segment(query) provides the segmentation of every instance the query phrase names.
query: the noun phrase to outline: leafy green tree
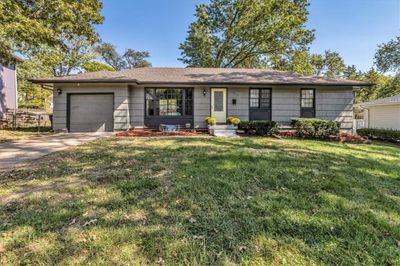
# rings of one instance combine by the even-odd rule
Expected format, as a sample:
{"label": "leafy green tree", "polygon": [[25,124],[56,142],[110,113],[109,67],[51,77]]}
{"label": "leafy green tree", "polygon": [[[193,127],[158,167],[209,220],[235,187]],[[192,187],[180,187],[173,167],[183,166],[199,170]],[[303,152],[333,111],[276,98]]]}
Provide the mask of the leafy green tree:
{"label": "leafy green tree", "polygon": [[49,97],[52,93],[51,90],[44,89],[39,85],[29,82],[30,79],[47,77],[53,75],[52,70],[50,66],[43,64],[36,58],[32,58],[24,61],[24,62],[17,65],[18,92],[18,102],[24,104],[28,103],[35,104],[41,107],[43,107],[47,105]]}
{"label": "leafy green tree", "polygon": [[102,4],[100,0],[81,0],[77,1],[65,0],[37,0],[33,1],[29,0],[0,0],[0,57],[7,58],[11,58],[13,52],[19,52],[23,54],[29,51],[33,51],[44,46],[52,48],[63,44],[59,37],[64,35],[67,39],[76,36],[86,38],[89,42],[93,43],[98,40],[98,35],[95,31],[94,25],[103,23],[103,18],[100,13],[102,8]]}
{"label": "leafy green tree", "polygon": [[150,57],[150,53],[146,51],[136,51],[132,49],[127,49],[123,55],[122,57],[125,61],[127,66],[127,68],[131,69],[134,68],[146,67],[150,67],[152,65],[145,59],[149,57]]}
{"label": "leafy green tree", "polygon": [[387,76],[383,78],[383,82],[377,85],[377,89],[374,95],[374,99],[388,97],[398,95],[400,94],[400,75],[397,75],[393,77],[387,77]]}
{"label": "leafy green tree", "polygon": [[361,81],[373,84],[372,86],[368,86],[356,88],[356,103],[365,102],[379,98],[384,94],[385,89],[388,85],[391,82],[392,78],[384,75],[376,70],[377,69],[372,68],[368,71],[364,72],[357,70],[355,66],[348,66],[344,72],[344,78],[354,80]]}
{"label": "leafy green tree", "polygon": [[364,80],[363,72],[357,69],[358,68],[354,65],[351,65],[346,67],[343,72],[343,77],[346,79],[360,81]]}
{"label": "leafy green tree", "polygon": [[375,55],[375,63],[378,69],[383,72],[387,72],[392,71],[397,73],[400,74],[400,37],[396,37],[396,38],[392,40],[387,43],[379,45],[377,51]]}
{"label": "leafy green tree", "polygon": [[295,51],[305,49],[314,38],[313,30],[306,29],[305,24],[308,18],[308,1],[290,0],[211,0],[210,4],[201,4],[196,7],[196,21],[189,26],[188,35],[186,39],[180,46],[182,53],[181,61],[191,67],[262,67],[270,63],[272,59]]}
{"label": "leafy green tree", "polygon": [[146,60],[150,55],[150,53],[146,51],[136,51],[132,49],[127,49],[124,54],[120,55],[117,51],[115,45],[108,43],[103,43],[95,48],[95,50],[103,61],[114,69],[117,70],[128,69],[140,67],[148,67],[152,64]]}
{"label": "leafy green tree", "polygon": [[76,36],[72,38],[66,38],[62,36],[60,38],[60,44],[58,44],[54,47],[48,47],[39,49],[31,56],[43,64],[51,68],[53,76],[66,76],[72,74],[73,72],[77,72],[81,71],[85,63],[89,62],[95,58],[92,48],[91,43],[85,38],[80,37]]}
{"label": "leafy green tree", "polygon": [[113,44],[107,43],[102,43],[95,48],[95,50],[103,61],[108,65],[112,67],[113,69],[118,70],[124,69],[126,66],[124,61],[117,51],[115,46]]}
{"label": "leafy green tree", "polygon": [[[318,65],[318,69],[317,70],[318,74],[316,75],[321,75],[321,74],[328,77],[338,77],[342,75],[344,70],[345,70],[346,66],[342,57],[336,52],[334,52],[327,50],[322,57],[323,61],[323,66]],[[314,65],[316,65],[315,62]]]}
{"label": "leafy green tree", "polygon": [[340,55],[336,52],[328,51],[330,50],[325,51],[323,55],[317,54],[312,54],[306,49],[304,50],[297,50],[288,56],[274,57],[272,60],[271,67],[278,70],[288,71],[297,73],[305,75],[311,75],[331,77],[338,77],[342,76],[346,66],[345,67],[344,61]]}
{"label": "leafy green tree", "polygon": [[85,63],[84,62],[82,69],[83,67],[84,72],[93,72],[106,70],[107,71],[114,71],[116,70],[112,67],[106,64],[95,61],[90,61]]}

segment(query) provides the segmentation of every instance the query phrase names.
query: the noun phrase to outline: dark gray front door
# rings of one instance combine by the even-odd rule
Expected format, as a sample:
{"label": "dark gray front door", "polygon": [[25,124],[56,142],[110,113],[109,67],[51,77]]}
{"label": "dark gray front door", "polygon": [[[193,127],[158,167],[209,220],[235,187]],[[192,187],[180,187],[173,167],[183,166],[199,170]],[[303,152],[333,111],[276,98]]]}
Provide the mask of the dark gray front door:
{"label": "dark gray front door", "polygon": [[69,101],[69,124],[68,126],[69,132],[109,132],[113,131],[113,120],[114,98],[113,94],[72,94],[68,95]]}

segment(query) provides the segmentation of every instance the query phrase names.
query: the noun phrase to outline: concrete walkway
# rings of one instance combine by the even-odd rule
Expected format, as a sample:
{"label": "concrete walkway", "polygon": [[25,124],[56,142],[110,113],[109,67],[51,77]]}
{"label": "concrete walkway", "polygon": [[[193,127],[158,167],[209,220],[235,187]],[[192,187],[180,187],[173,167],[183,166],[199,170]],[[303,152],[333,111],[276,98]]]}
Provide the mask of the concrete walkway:
{"label": "concrete walkway", "polygon": [[61,133],[48,136],[45,136],[11,142],[0,143],[0,171],[22,166],[32,160],[40,158],[48,154],[66,149],[70,147],[79,145],[96,139],[100,137],[111,136],[112,133]]}

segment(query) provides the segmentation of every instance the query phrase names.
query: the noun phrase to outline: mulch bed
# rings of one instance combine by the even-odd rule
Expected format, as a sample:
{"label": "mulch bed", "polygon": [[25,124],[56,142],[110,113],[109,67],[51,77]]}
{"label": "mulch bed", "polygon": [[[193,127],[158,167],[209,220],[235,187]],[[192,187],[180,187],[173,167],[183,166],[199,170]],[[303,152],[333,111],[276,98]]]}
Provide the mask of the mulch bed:
{"label": "mulch bed", "polygon": [[120,132],[116,134],[116,136],[121,137],[148,137],[169,136],[204,136],[208,135],[208,131],[199,131],[185,130],[173,132],[164,132],[157,130],[130,130],[128,131]]}

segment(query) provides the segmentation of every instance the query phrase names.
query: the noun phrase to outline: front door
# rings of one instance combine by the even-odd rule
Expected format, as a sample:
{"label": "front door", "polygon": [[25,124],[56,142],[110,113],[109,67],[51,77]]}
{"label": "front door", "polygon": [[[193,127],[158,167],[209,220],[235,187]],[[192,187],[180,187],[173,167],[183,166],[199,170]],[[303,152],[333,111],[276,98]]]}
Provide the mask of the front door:
{"label": "front door", "polygon": [[211,116],[216,118],[217,119],[217,123],[226,123],[227,103],[227,92],[226,88],[212,88],[211,91]]}

